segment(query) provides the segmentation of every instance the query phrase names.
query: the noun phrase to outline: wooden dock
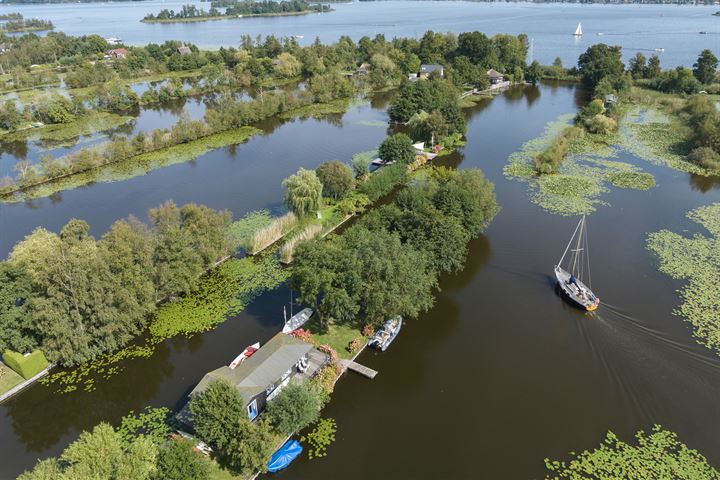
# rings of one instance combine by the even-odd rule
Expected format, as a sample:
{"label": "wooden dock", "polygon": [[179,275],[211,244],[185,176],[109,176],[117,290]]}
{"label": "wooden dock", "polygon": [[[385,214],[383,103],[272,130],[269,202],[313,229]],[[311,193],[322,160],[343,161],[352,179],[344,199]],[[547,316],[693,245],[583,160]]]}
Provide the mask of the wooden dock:
{"label": "wooden dock", "polygon": [[351,360],[340,360],[340,362],[345,369],[351,370],[361,374],[368,378],[373,379],[378,373],[378,372]]}

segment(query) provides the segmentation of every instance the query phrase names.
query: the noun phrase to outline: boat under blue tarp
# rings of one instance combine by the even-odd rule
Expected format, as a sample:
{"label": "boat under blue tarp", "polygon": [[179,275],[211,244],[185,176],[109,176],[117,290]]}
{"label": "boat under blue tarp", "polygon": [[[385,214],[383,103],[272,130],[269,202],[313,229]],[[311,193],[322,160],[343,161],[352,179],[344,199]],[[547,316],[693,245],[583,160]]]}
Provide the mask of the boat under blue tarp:
{"label": "boat under blue tarp", "polygon": [[300,443],[296,440],[289,440],[278,450],[273,454],[267,466],[269,472],[276,472],[288,466],[295,458],[299,456],[303,449]]}

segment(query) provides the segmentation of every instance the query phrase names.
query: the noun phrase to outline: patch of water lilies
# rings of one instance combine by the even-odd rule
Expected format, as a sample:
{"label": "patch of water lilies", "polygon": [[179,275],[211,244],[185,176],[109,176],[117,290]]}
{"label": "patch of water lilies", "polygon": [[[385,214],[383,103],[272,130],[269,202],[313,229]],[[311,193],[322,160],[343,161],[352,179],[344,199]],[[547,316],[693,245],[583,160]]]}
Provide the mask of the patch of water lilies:
{"label": "patch of water lilies", "polygon": [[646,245],[659,259],[659,269],[674,279],[687,281],[678,291],[681,301],[673,313],[683,318],[693,325],[693,334],[698,342],[712,349],[720,356],[720,202],[696,209],[687,214],[688,218],[701,225],[709,232],[710,236],[699,233],[689,237],[667,230],[663,230],[649,234]]}
{"label": "patch of water lilies", "polygon": [[538,175],[533,162],[534,157],[544,150],[560,132],[572,122],[573,114],[567,114],[560,117],[547,125],[542,135],[525,143],[520,151],[513,153],[503,171],[506,178],[527,182],[529,196],[532,202],[550,212],[563,215],[591,214],[599,205],[608,205],[600,197],[609,190],[610,185],[621,188],[630,188],[646,190],[656,184],[652,175],[629,163],[607,159],[618,157],[619,134],[587,134],[572,141],[567,158],[562,163],[555,174]]}

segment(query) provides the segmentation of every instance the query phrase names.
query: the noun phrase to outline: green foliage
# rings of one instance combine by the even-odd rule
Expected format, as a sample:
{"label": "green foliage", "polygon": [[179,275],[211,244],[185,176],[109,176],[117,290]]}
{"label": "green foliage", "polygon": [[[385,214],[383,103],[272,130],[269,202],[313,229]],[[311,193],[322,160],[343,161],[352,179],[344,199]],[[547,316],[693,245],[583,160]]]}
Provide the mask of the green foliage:
{"label": "green foliage", "polygon": [[237,427],[236,435],[232,439],[225,451],[226,462],[237,471],[249,476],[255,472],[266,472],[268,463],[279,441],[267,422],[261,421],[251,423],[247,421],[240,421]]}
{"label": "green foliage", "polygon": [[167,442],[159,448],[157,462],[157,471],[152,479],[157,480],[209,480],[211,473],[211,463],[202,453],[195,451],[193,443],[183,438],[179,437]]}
{"label": "green foliage", "polygon": [[537,155],[534,159],[537,171],[541,174],[548,174],[556,172],[558,168],[569,152],[571,142],[584,135],[584,131],[580,128],[573,126],[569,126],[564,129],[549,145],[546,149]]}
{"label": "green foliage", "polygon": [[156,469],[157,447],[148,439],[140,437],[128,447],[124,447],[119,435],[108,424],[100,424],[90,432],[82,432],[78,438],[66,448],[58,459],[52,458],[38,462],[34,470],[20,475],[19,480],[52,480],[75,479],[111,479],[130,478],[138,480],[150,480]]}
{"label": "green foliage", "polygon": [[363,152],[353,155],[351,162],[354,174],[357,178],[363,177],[369,174],[369,168],[373,158],[378,154],[377,150],[372,150],[367,152]]}
{"label": "green foliage", "polygon": [[578,68],[582,81],[584,87],[593,91],[602,79],[607,77],[613,82],[618,81],[624,74],[624,66],[622,62],[621,46],[610,46],[601,43],[590,46],[584,53],[580,55],[578,62]]}
{"label": "green foliage", "polygon": [[415,152],[412,141],[408,136],[402,133],[398,133],[388,137],[383,141],[378,150],[380,158],[387,163],[395,163],[407,165],[413,162],[415,158]]}
{"label": "green foliage", "polygon": [[3,360],[6,365],[27,380],[31,378],[49,366],[49,363],[41,350],[34,350],[33,352],[26,356],[20,353],[9,350],[5,350],[3,353]]}
{"label": "green foliage", "polygon": [[285,179],[282,183],[285,188],[284,199],[287,206],[299,217],[303,217],[313,212],[317,212],[320,208],[323,185],[314,171],[300,168],[297,173]]}
{"label": "green foliage", "polygon": [[331,418],[324,419],[320,419],[313,430],[306,435],[301,437],[301,441],[309,443],[308,450],[308,455],[309,459],[320,458],[327,455],[327,447],[335,441],[335,435],[337,428],[335,420]]}
{"label": "green foliage", "polygon": [[31,296],[32,286],[32,280],[28,272],[23,268],[7,262],[0,262],[0,352],[8,349],[25,352],[38,347],[38,340],[34,334],[33,322],[28,303]]}
{"label": "green foliage", "polygon": [[268,420],[277,431],[287,434],[291,434],[302,429],[315,422],[326,399],[324,393],[313,384],[309,382],[291,382],[268,404],[266,412]]}
{"label": "green foliage", "polygon": [[194,424],[195,430],[202,439],[215,449],[223,450],[227,448],[236,437],[239,424],[250,423],[245,408],[245,402],[236,388],[226,380],[220,379],[209,383],[204,391],[194,395],[190,401],[189,408]]}
{"label": "green foliage", "polygon": [[682,279],[688,281],[679,291],[682,304],[673,312],[693,325],[693,332],[698,341],[720,354],[720,202],[695,209],[688,214],[688,218],[700,224],[709,232],[710,236],[696,234],[689,238],[667,230],[651,233],[648,237],[647,246],[659,259],[659,269],[674,279]]}
{"label": "green foliage", "polygon": [[542,76],[542,69],[538,61],[533,61],[527,69],[525,73],[525,77],[527,81],[529,81],[532,85],[536,85]]}
{"label": "green foliage", "polygon": [[360,193],[365,195],[373,202],[390,193],[393,189],[406,182],[408,177],[407,170],[407,165],[400,163],[388,166],[382,168],[370,176],[368,180],[360,185],[358,189]]}
{"label": "green foliage", "polygon": [[608,175],[608,180],[615,186],[621,188],[629,188],[641,190],[647,190],[655,186],[656,184],[654,177],[650,174],[645,172],[641,172],[626,170],[628,171],[622,171],[610,172]]}
{"label": "green foliage", "polygon": [[257,231],[268,226],[272,220],[269,210],[260,210],[247,213],[243,218],[233,222],[230,226],[230,234],[236,246],[248,250],[250,246],[252,238]]}
{"label": "green foliage", "polygon": [[155,408],[147,406],[144,412],[136,413],[131,411],[126,415],[122,417],[120,425],[117,427],[116,432],[125,448],[130,448],[137,438],[141,436],[150,440],[156,445],[162,445],[167,439],[171,432],[170,421],[172,413],[169,409],[165,407]]}
{"label": "green foliage", "polygon": [[656,424],[649,435],[642,431],[636,434],[637,445],[628,444],[619,439],[614,433],[608,432],[604,442],[597,448],[591,451],[585,451],[577,455],[569,462],[545,460],[546,467],[551,472],[545,480],[596,480],[613,479],[640,480],[654,479],[659,480],[714,480],[720,476],[720,472],[713,468],[701,454],[680,442],[675,433],[664,430]]}
{"label": "green foliage", "polygon": [[393,99],[388,111],[391,121],[406,123],[416,114],[422,111],[429,112],[439,111],[447,127],[447,134],[459,132],[464,134],[466,127],[458,102],[458,92],[454,85],[448,81],[441,78],[431,78],[426,81],[407,82],[402,85]]}
{"label": "green foliage", "polygon": [[346,165],[338,161],[330,161],[322,164],[316,168],[315,172],[322,185],[322,194],[335,200],[345,197],[352,189],[354,185],[354,180],[350,168]]}
{"label": "green foliage", "polygon": [[718,59],[710,49],[704,49],[700,54],[696,62],[693,66],[693,73],[696,79],[702,84],[709,84],[713,82],[717,75]]}

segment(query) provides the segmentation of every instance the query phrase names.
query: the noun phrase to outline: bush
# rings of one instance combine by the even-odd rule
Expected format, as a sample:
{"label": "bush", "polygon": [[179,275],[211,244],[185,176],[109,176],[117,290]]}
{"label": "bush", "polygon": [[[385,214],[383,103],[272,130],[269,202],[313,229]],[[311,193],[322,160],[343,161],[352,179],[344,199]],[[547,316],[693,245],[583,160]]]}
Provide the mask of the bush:
{"label": "bush", "polygon": [[371,202],[367,195],[361,194],[357,194],[341,200],[336,205],[339,211],[344,215],[352,215],[364,212],[366,208]]}
{"label": "bush", "polygon": [[5,350],[3,354],[3,360],[6,365],[27,380],[31,378],[49,366],[49,363],[45,357],[44,353],[40,350],[36,350],[26,356],[10,350]]}
{"label": "bush", "polygon": [[370,176],[368,180],[360,186],[359,191],[367,196],[372,202],[376,201],[383,196],[389,193],[395,188],[407,180],[407,166],[403,164],[397,164],[384,167],[382,169]]}
{"label": "bush", "polygon": [[268,403],[266,414],[269,421],[277,431],[288,434],[301,430],[316,421],[326,398],[324,392],[310,382],[290,382],[273,400]]}
{"label": "bush", "polygon": [[563,130],[560,135],[554,139],[550,146],[534,158],[536,168],[539,174],[545,174],[554,173],[568,153],[571,141],[584,135],[584,129],[572,126]]}
{"label": "bush", "polygon": [[584,124],[587,130],[592,133],[601,134],[607,134],[612,132],[617,129],[617,122],[614,120],[601,114],[597,114],[590,118],[585,121]]}
{"label": "bush", "polygon": [[204,457],[202,453],[195,451],[194,446],[191,442],[182,438],[175,438],[164,445],[158,452],[157,465],[157,471],[153,479],[160,480],[205,480],[209,478],[211,473],[209,460]]}
{"label": "bush", "polygon": [[388,137],[383,141],[379,148],[379,155],[382,160],[387,163],[398,163],[406,165],[412,163],[415,157],[415,151],[411,138],[402,133],[399,133]]}
{"label": "bush", "polygon": [[291,332],[291,335],[298,339],[314,345],[314,340],[312,334],[309,330],[300,328]]}
{"label": "bush", "polygon": [[333,363],[337,362],[338,358],[338,354],[337,353],[331,346],[324,344],[318,347],[318,348],[321,352],[325,353],[330,357],[330,361]]}
{"label": "bush", "polygon": [[355,338],[350,342],[346,348],[349,353],[353,354],[359,351],[362,346],[362,342],[359,338]]}
{"label": "bush", "polygon": [[693,149],[688,158],[692,162],[709,170],[715,170],[720,171],[720,154],[717,153],[712,149],[708,147],[698,147]]}

